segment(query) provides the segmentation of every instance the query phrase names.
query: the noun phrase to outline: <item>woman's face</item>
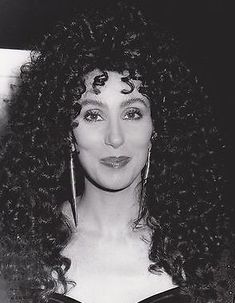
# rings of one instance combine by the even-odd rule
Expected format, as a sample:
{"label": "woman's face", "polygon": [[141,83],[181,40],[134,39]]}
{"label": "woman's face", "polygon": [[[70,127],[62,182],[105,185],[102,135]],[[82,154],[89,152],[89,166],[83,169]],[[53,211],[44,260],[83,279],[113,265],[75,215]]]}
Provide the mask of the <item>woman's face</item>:
{"label": "woman's face", "polygon": [[146,162],[148,151],[151,145],[150,139],[153,130],[151,117],[149,100],[137,91],[141,81],[132,81],[136,88],[130,93],[126,94],[121,93],[122,89],[130,90],[129,86],[121,80],[122,74],[115,72],[108,72],[108,79],[103,86],[98,86],[100,93],[96,95],[92,86],[95,77],[101,74],[99,70],[95,70],[85,76],[86,91],[80,99],[81,111],[76,120],[80,125],[74,129],[74,135],[77,141],[77,147],[81,164],[86,172],[88,179],[100,187],[106,190],[113,191],[125,189],[132,184],[138,184],[141,180],[141,172]]}

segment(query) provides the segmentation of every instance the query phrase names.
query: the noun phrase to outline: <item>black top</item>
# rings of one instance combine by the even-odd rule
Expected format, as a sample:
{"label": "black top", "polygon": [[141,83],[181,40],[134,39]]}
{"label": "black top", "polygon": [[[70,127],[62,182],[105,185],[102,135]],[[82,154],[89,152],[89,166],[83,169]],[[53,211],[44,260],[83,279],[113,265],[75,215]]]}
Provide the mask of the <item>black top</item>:
{"label": "black top", "polygon": [[[185,303],[189,302],[184,295],[180,294],[180,290],[178,286],[177,288],[171,289],[158,294],[152,296],[138,302],[136,303],[159,303],[157,302],[166,303]],[[81,302],[71,298],[64,295],[55,293],[56,294],[53,294],[49,301],[49,303],[83,303]]]}

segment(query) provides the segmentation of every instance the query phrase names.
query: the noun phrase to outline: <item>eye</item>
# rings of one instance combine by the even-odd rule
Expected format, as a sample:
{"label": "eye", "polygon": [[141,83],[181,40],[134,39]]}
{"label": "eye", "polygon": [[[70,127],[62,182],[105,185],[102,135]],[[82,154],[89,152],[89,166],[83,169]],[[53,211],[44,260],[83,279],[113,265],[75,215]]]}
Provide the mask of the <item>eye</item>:
{"label": "eye", "polygon": [[88,110],[84,115],[84,120],[86,120],[88,122],[94,122],[101,121],[104,119],[101,116],[99,111],[97,110]]}
{"label": "eye", "polygon": [[125,111],[124,116],[124,120],[137,120],[142,118],[143,116],[143,115],[140,110],[141,109],[135,108],[130,108],[132,109],[127,109],[129,110]]}

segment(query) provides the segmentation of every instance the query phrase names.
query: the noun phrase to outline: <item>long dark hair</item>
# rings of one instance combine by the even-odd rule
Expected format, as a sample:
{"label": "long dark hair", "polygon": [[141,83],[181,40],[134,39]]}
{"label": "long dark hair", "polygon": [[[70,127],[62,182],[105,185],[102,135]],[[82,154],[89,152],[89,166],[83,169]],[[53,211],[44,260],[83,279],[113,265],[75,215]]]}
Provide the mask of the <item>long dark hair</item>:
{"label": "long dark hair", "polygon": [[[68,169],[71,143],[69,134],[74,126],[72,122],[79,111],[79,99],[85,90],[83,76],[94,69],[105,71],[129,72],[129,79],[141,79],[140,92],[146,95],[151,102],[152,119],[157,136],[153,143],[149,178],[143,194],[140,215],[136,222],[142,220],[152,229],[152,241],[150,246],[149,257],[152,262],[149,270],[153,272],[164,270],[172,276],[174,282],[198,302],[206,302],[211,299],[219,298],[218,283],[216,279],[216,272],[223,253],[231,240],[229,220],[223,201],[223,167],[218,163],[223,154],[224,145],[216,125],[209,100],[197,77],[193,74],[180,57],[177,43],[171,35],[165,32],[150,20],[146,20],[140,11],[133,7],[119,3],[113,8],[95,12],[91,11],[77,17],[67,24],[58,24],[52,33],[47,34],[39,47],[32,52],[32,60],[22,68],[20,89],[10,102],[8,131],[2,140],[0,163],[1,167],[0,181],[1,237],[1,271],[4,278],[9,282],[11,295],[16,299],[18,291],[25,297],[43,301],[60,285],[66,293],[70,281],[66,280],[65,275],[70,265],[70,260],[62,256],[62,251],[71,238],[71,229],[62,212],[63,201],[69,198]],[[83,175],[78,175],[77,180],[82,183]]]}

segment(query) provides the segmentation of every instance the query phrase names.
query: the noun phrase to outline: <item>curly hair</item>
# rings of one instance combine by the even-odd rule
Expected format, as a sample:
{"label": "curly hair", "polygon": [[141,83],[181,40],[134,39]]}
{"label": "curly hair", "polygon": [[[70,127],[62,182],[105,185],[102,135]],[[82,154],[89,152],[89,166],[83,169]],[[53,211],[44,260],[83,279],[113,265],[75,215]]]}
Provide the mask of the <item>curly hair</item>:
{"label": "curly hair", "polygon": [[[2,140],[0,159],[0,201],[1,259],[0,272],[9,283],[9,289],[13,302],[21,302],[18,293],[34,302],[43,302],[60,286],[66,292],[71,281],[67,281],[65,275],[70,266],[70,260],[62,256],[62,251],[70,240],[72,231],[62,211],[63,202],[70,197],[68,186],[68,173],[71,144],[69,133],[75,127],[73,121],[80,109],[79,100],[86,88],[84,84],[84,75],[93,70],[123,72],[127,70],[130,75],[129,81],[139,79],[142,84],[139,91],[150,99],[152,120],[157,136],[153,143],[149,178],[146,187],[142,192],[139,217],[136,224],[143,220],[152,230],[152,239],[149,251],[149,257],[152,263],[149,269],[152,273],[164,269],[183,290],[188,292],[193,300],[200,302],[219,299],[219,292],[215,276],[224,250],[229,249],[230,235],[230,222],[223,200],[223,191],[224,185],[223,168],[219,163],[223,154],[224,144],[217,128],[209,100],[197,78],[186,65],[179,55],[179,47],[174,38],[151,21],[146,19],[138,9],[120,3],[114,8],[98,11],[90,11],[75,17],[70,23],[57,25],[32,52],[32,61],[22,67],[20,88],[9,104],[8,132]],[[78,194],[82,192],[82,175],[78,173]],[[94,79],[95,86],[102,85],[102,80]]]}

